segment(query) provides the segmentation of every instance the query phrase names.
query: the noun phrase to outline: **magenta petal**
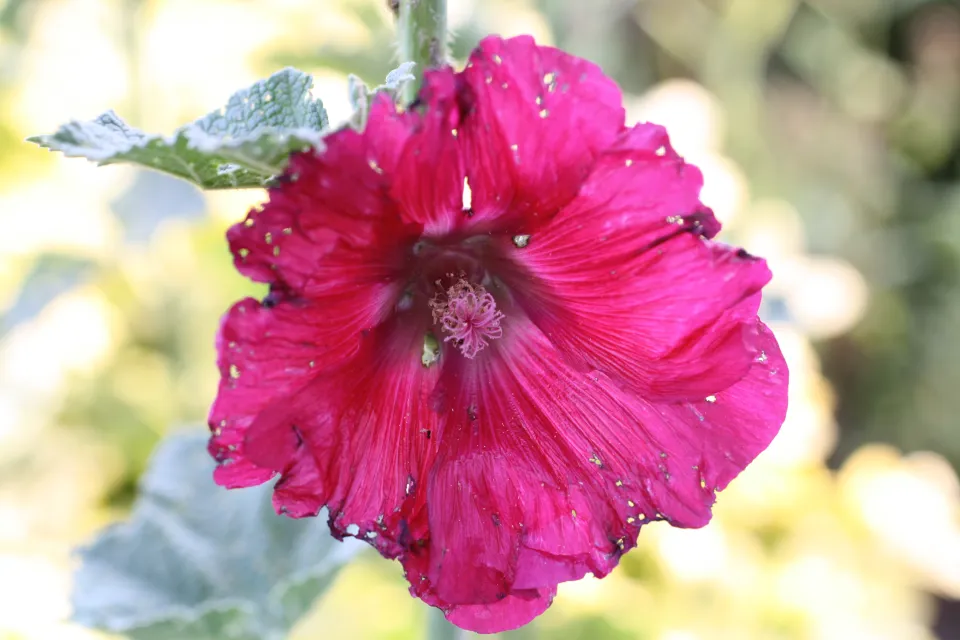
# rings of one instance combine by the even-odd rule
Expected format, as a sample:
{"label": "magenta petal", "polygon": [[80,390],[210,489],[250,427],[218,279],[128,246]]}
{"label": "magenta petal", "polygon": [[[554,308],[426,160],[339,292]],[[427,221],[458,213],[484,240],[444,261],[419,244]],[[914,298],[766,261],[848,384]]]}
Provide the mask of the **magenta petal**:
{"label": "magenta petal", "polygon": [[[444,68],[427,72],[419,98],[417,124],[408,139],[398,161],[390,195],[399,203],[405,219],[422,225],[426,234],[433,236],[449,232],[464,220],[462,193],[465,175],[459,148],[458,131],[460,124],[460,114],[456,96],[455,77],[452,69]],[[429,174],[429,180],[422,179]]]}
{"label": "magenta petal", "polygon": [[545,611],[551,604],[556,592],[554,588],[539,590],[524,596],[510,595],[497,602],[477,605],[455,605],[448,608],[446,616],[449,621],[461,628],[484,634],[504,631],[518,628],[528,623]]}
{"label": "magenta petal", "polygon": [[[416,548],[401,557],[405,574],[411,584],[410,591],[428,604],[440,608],[450,622],[462,628],[479,633],[494,633],[510,630],[523,626],[545,611],[550,605],[556,593],[556,582],[550,587],[539,589],[529,589],[513,588],[509,594],[499,593],[492,599],[479,604],[446,602],[429,581],[425,574],[429,566],[430,556],[421,549]],[[465,581],[471,577],[464,576]]]}
{"label": "magenta petal", "polygon": [[[266,204],[251,211],[244,221],[231,227],[227,235],[239,271],[254,280],[278,284],[295,293],[316,297],[325,294],[330,279],[341,283],[354,275],[381,283],[393,276],[403,261],[403,240],[413,242],[423,229],[416,221],[403,220],[402,212],[387,191],[394,177],[386,171],[395,168],[413,125],[382,95],[372,106],[369,125],[362,135],[347,127],[325,138],[326,148],[320,152],[310,151],[293,156],[279,186],[269,190],[270,199]],[[350,268],[350,273],[342,273],[345,266]]]}
{"label": "magenta petal", "polygon": [[537,46],[529,35],[505,40],[495,36],[484,39],[473,53],[462,75],[464,86],[462,97],[464,120],[461,131],[464,159],[473,195],[473,208],[477,224],[503,217],[510,219],[514,233],[541,225],[575,195],[599,153],[614,142],[623,129],[624,117],[621,94],[617,86],[595,65],[550,47]]}
{"label": "magenta petal", "polygon": [[551,590],[560,582],[578,579],[587,573],[605,576],[634,544],[641,525],[661,518],[680,526],[701,526],[708,523],[716,489],[722,488],[770,443],[785,415],[787,374],[775,342],[763,325],[758,325],[758,356],[747,377],[715,396],[697,403],[654,404],[625,393],[602,374],[583,375],[568,367],[535,327],[520,320],[506,328],[512,338],[492,345],[496,353],[481,365],[449,374],[461,385],[451,395],[442,442],[427,488],[430,538],[428,547],[404,560],[415,593],[445,608],[496,604],[501,614],[510,610],[506,598]]}
{"label": "magenta petal", "polygon": [[764,262],[742,252],[704,239],[718,230],[712,214],[699,202],[700,172],[675,155],[661,126],[639,125],[625,134],[596,162],[593,172],[576,197],[545,228],[532,236],[526,249],[512,251],[519,266],[511,274],[511,285],[523,294],[517,298],[529,314],[567,358],[585,372],[597,368],[644,397],[663,399],[695,399],[737,382],[749,368],[752,355],[742,322],[751,322],[756,313],[729,313],[757,294],[771,276]]}
{"label": "magenta petal", "polygon": [[652,405],[651,409],[660,415],[661,423],[656,427],[685,438],[687,451],[702,450],[698,467],[700,484],[714,490],[722,490],[758,455],[765,449],[776,435],[786,415],[789,372],[778,344],[770,329],[758,320],[754,320],[754,357],[748,374],[734,385],[696,402]]}
{"label": "magenta petal", "polygon": [[429,71],[417,102],[398,110],[386,94],[376,97],[363,133],[345,128],[326,137],[324,151],[297,154],[265,205],[228,233],[238,270],[271,286],[266,299],[239,301],[224,318],[217,344],[221,383],[209,417],[218,484],[249,487],[277,476],[273,504],[291,517],[313,516],[326,506],[334,536],[356,535],[403,564],[411,592],[464,628],[486,633],[519,627],[548,608],[560,582],[608,574],[636,543],[641,526],[656,519],[691,528],[707,524],[716,495],[769,444],[785,418],[788,374],[775,338],[756,317],[761,289],[771,276],[764,261],[713,241],[720,225],[699,199],[702,175],[674,152],[663,128],[648,123],[624,130],[620,91],[593,65],[523,37],[484,39],[461,74],[447,68]]}
{"label": "magenta petal", "polygon": [[260,484],[273,476],[276,470],[268,465],[260,465],[246,456],[245,433],[259,414],[278,399],[289,396],[305,385],[311,370],[310,362],[323,361],[328,352],[316,342],[313,323],[315,310],[308,306],[292,309],[290,303],[282,302],[273,309],[265,309],[259,302],[248,298],[237,303],[224,317],[217,340],[221,378],[218,395],[207,420],[213,433],[209,449],[219,463],[215,476],[217,483],[230,487],[240,487]]}
{"label": "magenta petal", "polygon": [[395,556],[406,546],[427,535],[412,525],[423,498],[420,488],[434,455],[439,418],[432,406],[431,396],[439,370],[424,367],[419,360],[423,342],[423,323],[390,323],[380,326],[362,341],[358,353],[339,366],[320,372],[305,386],[261,411],[247,430],[245,454],[260,466],[268,465],[282,474],[273,499],[279,511],[297,517],[315,515],[322,506],[330,508],[330,528],[336,536],[354,535],[369,541],[386,555]]}

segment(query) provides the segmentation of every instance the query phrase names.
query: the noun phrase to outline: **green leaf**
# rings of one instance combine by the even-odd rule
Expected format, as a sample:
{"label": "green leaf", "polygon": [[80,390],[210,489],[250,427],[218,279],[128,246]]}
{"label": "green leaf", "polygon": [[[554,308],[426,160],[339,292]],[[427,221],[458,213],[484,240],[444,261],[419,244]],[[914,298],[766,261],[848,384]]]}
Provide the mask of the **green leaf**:
{"label": "green leaf", "polygon": [[388,93],[395,103],[400,99],[406,86],[417,79],[412,72],[415,67],[415,62],[404,62],[387,74],[385,82],[372,90],[358,77],[352,74],[348,75],[348,91],[350,103],[354,110],[354,112],[348,123],[360,132],[365,128],[369,112],[369,108],[376,94],[383,92]]}
{"label": "green leaf", "polygon": [[100,164],[133,163],[180,177],[207,189],[262,187],[273,177],[282,173],[290,153],[321,145],[328,119],[321,101],[311,96],[312,76],[288,67],[233,95],[225,106],[179,129],[170,137],[145,133],[128,125],[111,110],[90,121],[82,122],[74,121],[62,126],[54,134],[31,137],[29,141],[71,157],[84,157]]}
{"label": "green leaf", "polygon": [[69,291],[83,283],[93,275],[97,267],[96,263],[86,258],[78,257],[63,254],[45,253],[38,256],[23,280],[19,292],[8,309],[0,315],[0,339],[9,331],[22,323],[32,320],[60,295]]}
{"label": "green leaf", "polygon": [[142,481],[140,494],[129,521],[106,529],[95,542],[80,551],[81,565],[75,576],[73,598],[74,620],[84,625],[138,640],[222,640],[265,640],[285,638],[291,628],[332,582],[338,570],[364,545],[356,541],[341,544],[330,536],[325,517],[294,520],[273,513],[270,486],[228,491],[214,484],[212,478],[214,464],[206,450],[206,433],[192,432],[173,435],[160,445]]}
{"label": "green leaf", "polygon": [[402,63],[395,69],[388,73],[384,84],[376,88],[374,92],[383,91],[389,91],[395,99],[399,99],[402,94],[405,87],[408,83],[417,80],[413,72],[416,66],[415,62],[409,61]]}

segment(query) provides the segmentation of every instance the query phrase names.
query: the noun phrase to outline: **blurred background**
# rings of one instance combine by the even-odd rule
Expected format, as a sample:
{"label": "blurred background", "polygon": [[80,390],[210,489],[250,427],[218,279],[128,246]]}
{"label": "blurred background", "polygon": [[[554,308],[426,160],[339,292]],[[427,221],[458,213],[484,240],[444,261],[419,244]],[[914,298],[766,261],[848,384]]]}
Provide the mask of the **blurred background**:
{"label": "blurred background", "polygon": [[[726,225],[721,238],[767,258],[775,274],[762,309],[780,339],[792,369],[791,410],[780,437],[720,498],[711,525],[683,532],[657,522],[644,528],[639,546],[609,578],[563,585],[552,609],[529,627],[503,638],[706,640],[775,639],[959,639],[960,635],[960,156],[960,3],[950,0],[449,0],[454,56],[460,62],[483,34],[529,34],[601,64],[624,88],[630,119],[667,124],[677,149],[705,172],[704,198]],[[88,639],[102,637],[68,623],[71,548],[128,511],[148,455],[169,429],[203,422],[217,383],[212,342],[218,319],[234,299],[263,293],[232,270],[224,230],[265,196],[259,191],[205,193],[159,174],[65,159],[22,142],[25,137],[113,108],[136,127],[164,133],[223,104],[230,93],[288,64],[312,73],[333,122],[348,117],[347,72],[376,85],[395,64],[391,18],[382,0],[0,0],[0,640]],[[345,569],[296,638],[423,638],[427,608],[408,596],[399,566],[369,554]]]}

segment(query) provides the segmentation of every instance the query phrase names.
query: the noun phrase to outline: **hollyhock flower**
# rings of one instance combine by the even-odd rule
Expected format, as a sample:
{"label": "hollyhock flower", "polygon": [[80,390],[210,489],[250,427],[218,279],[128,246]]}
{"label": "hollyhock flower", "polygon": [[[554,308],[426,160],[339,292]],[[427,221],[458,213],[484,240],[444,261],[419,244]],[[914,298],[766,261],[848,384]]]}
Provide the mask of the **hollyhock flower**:
{"label": "hollyhock flower", "polygon": [[344,128],[327,137],[325,151],[298,154],[265,205],[228,231],[237,269],[271,288],[265,300],[242,299],[224,317],[218,343],[222,381],[210,417],[217,481],[228,488],[255,485],[279,475],[274,494],[277,510],[293,517],[315,516],[326,505],[333,535],[359,537],[402,564],[413,594],[442,609],[454,624],[484,633],[518,627],[547,609],[560,582],[609,573],[651,520],[694,528],[708,523],[715,497],[775,436],[786,411],[787,369],[773,335],[756,317],[761,289],[771,276],[763,260],[711,240],[720,225],[698,198],[702,174],[674,153],[664,129],[651,123],[625,127],[621,93],[595,65],[524,38],[490,38],[480,43],[462,73],[446,68],[427,72],[418,101],[403,111],[382,95],[374,103],[364,132]]}

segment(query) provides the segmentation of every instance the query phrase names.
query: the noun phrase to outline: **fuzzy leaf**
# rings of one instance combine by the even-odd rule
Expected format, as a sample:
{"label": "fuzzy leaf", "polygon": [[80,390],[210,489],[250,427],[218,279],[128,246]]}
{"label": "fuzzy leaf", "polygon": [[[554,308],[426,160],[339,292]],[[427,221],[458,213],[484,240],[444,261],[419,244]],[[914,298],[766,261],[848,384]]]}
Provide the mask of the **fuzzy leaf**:
{"label": "fuzzy leaf", "polygon": [[360,132],[365,128],[369,112],[369,108],[376,94],[386,91],[396,103],[400,99],[407,84],[416,80],[412,72],[415,67],[415,62],[404,62],[387,74],[384,84],[377,86],[372,90],[358,77],[352,74],[348,75],[348,91],[350,103],[354,111],[348,123]]}
{"label": "fuzzy leaf", "polygon": [[41,254],[36,259],[32,267],[23,280],[19,292],[8,309],[0,315],[0,339],[7,331],[20,324],[32,320],[59,296],[82,284],[96,271],[97,264],[86,258],[57,254]]}
{"label": "fuzzy leaf", "polygon": [[397,68],[388,73],[384,84],[376,88],[375,91],[385,90],[390,91],[395,98],[399,98],[407,84],[416,80],[416,78],[413,74],[416,64],[409,61],[400,64]]}
{"label": "fuzzy leaf", "polygon": [[31,137],[29,141],[71,157],[84,157],[100,164],[133,163],[180,177],[207,189],[263,187],[272,177],[282,173],[290,153],[322,145],[323,130],[329,125],[321,100],[311,97],[312,76],[288,67],[233,95],[225,107],[179,129],[168,137],[145,133],[128,125],[111,110],[89,122],[74,121],[60,127],[54,134]]}
{"label": "fuzzy leaf", "polygon": [[324,517],[296,520],[276,515],[271,506],[271,486],[229,491],[212,483],[213,462],[206,451],[206,433],[189,432],[171,436],[159,447],[141,483],[141,493],[129,521],[107,528],[94,543],[80,551],[81,565],[75,576],[73,599],[74,621],[101,630],[125,635],[134,640],[222,640],[280,640],[331,583],[338,570],[363,546],[360,542],[339,543],[330,536]]}

